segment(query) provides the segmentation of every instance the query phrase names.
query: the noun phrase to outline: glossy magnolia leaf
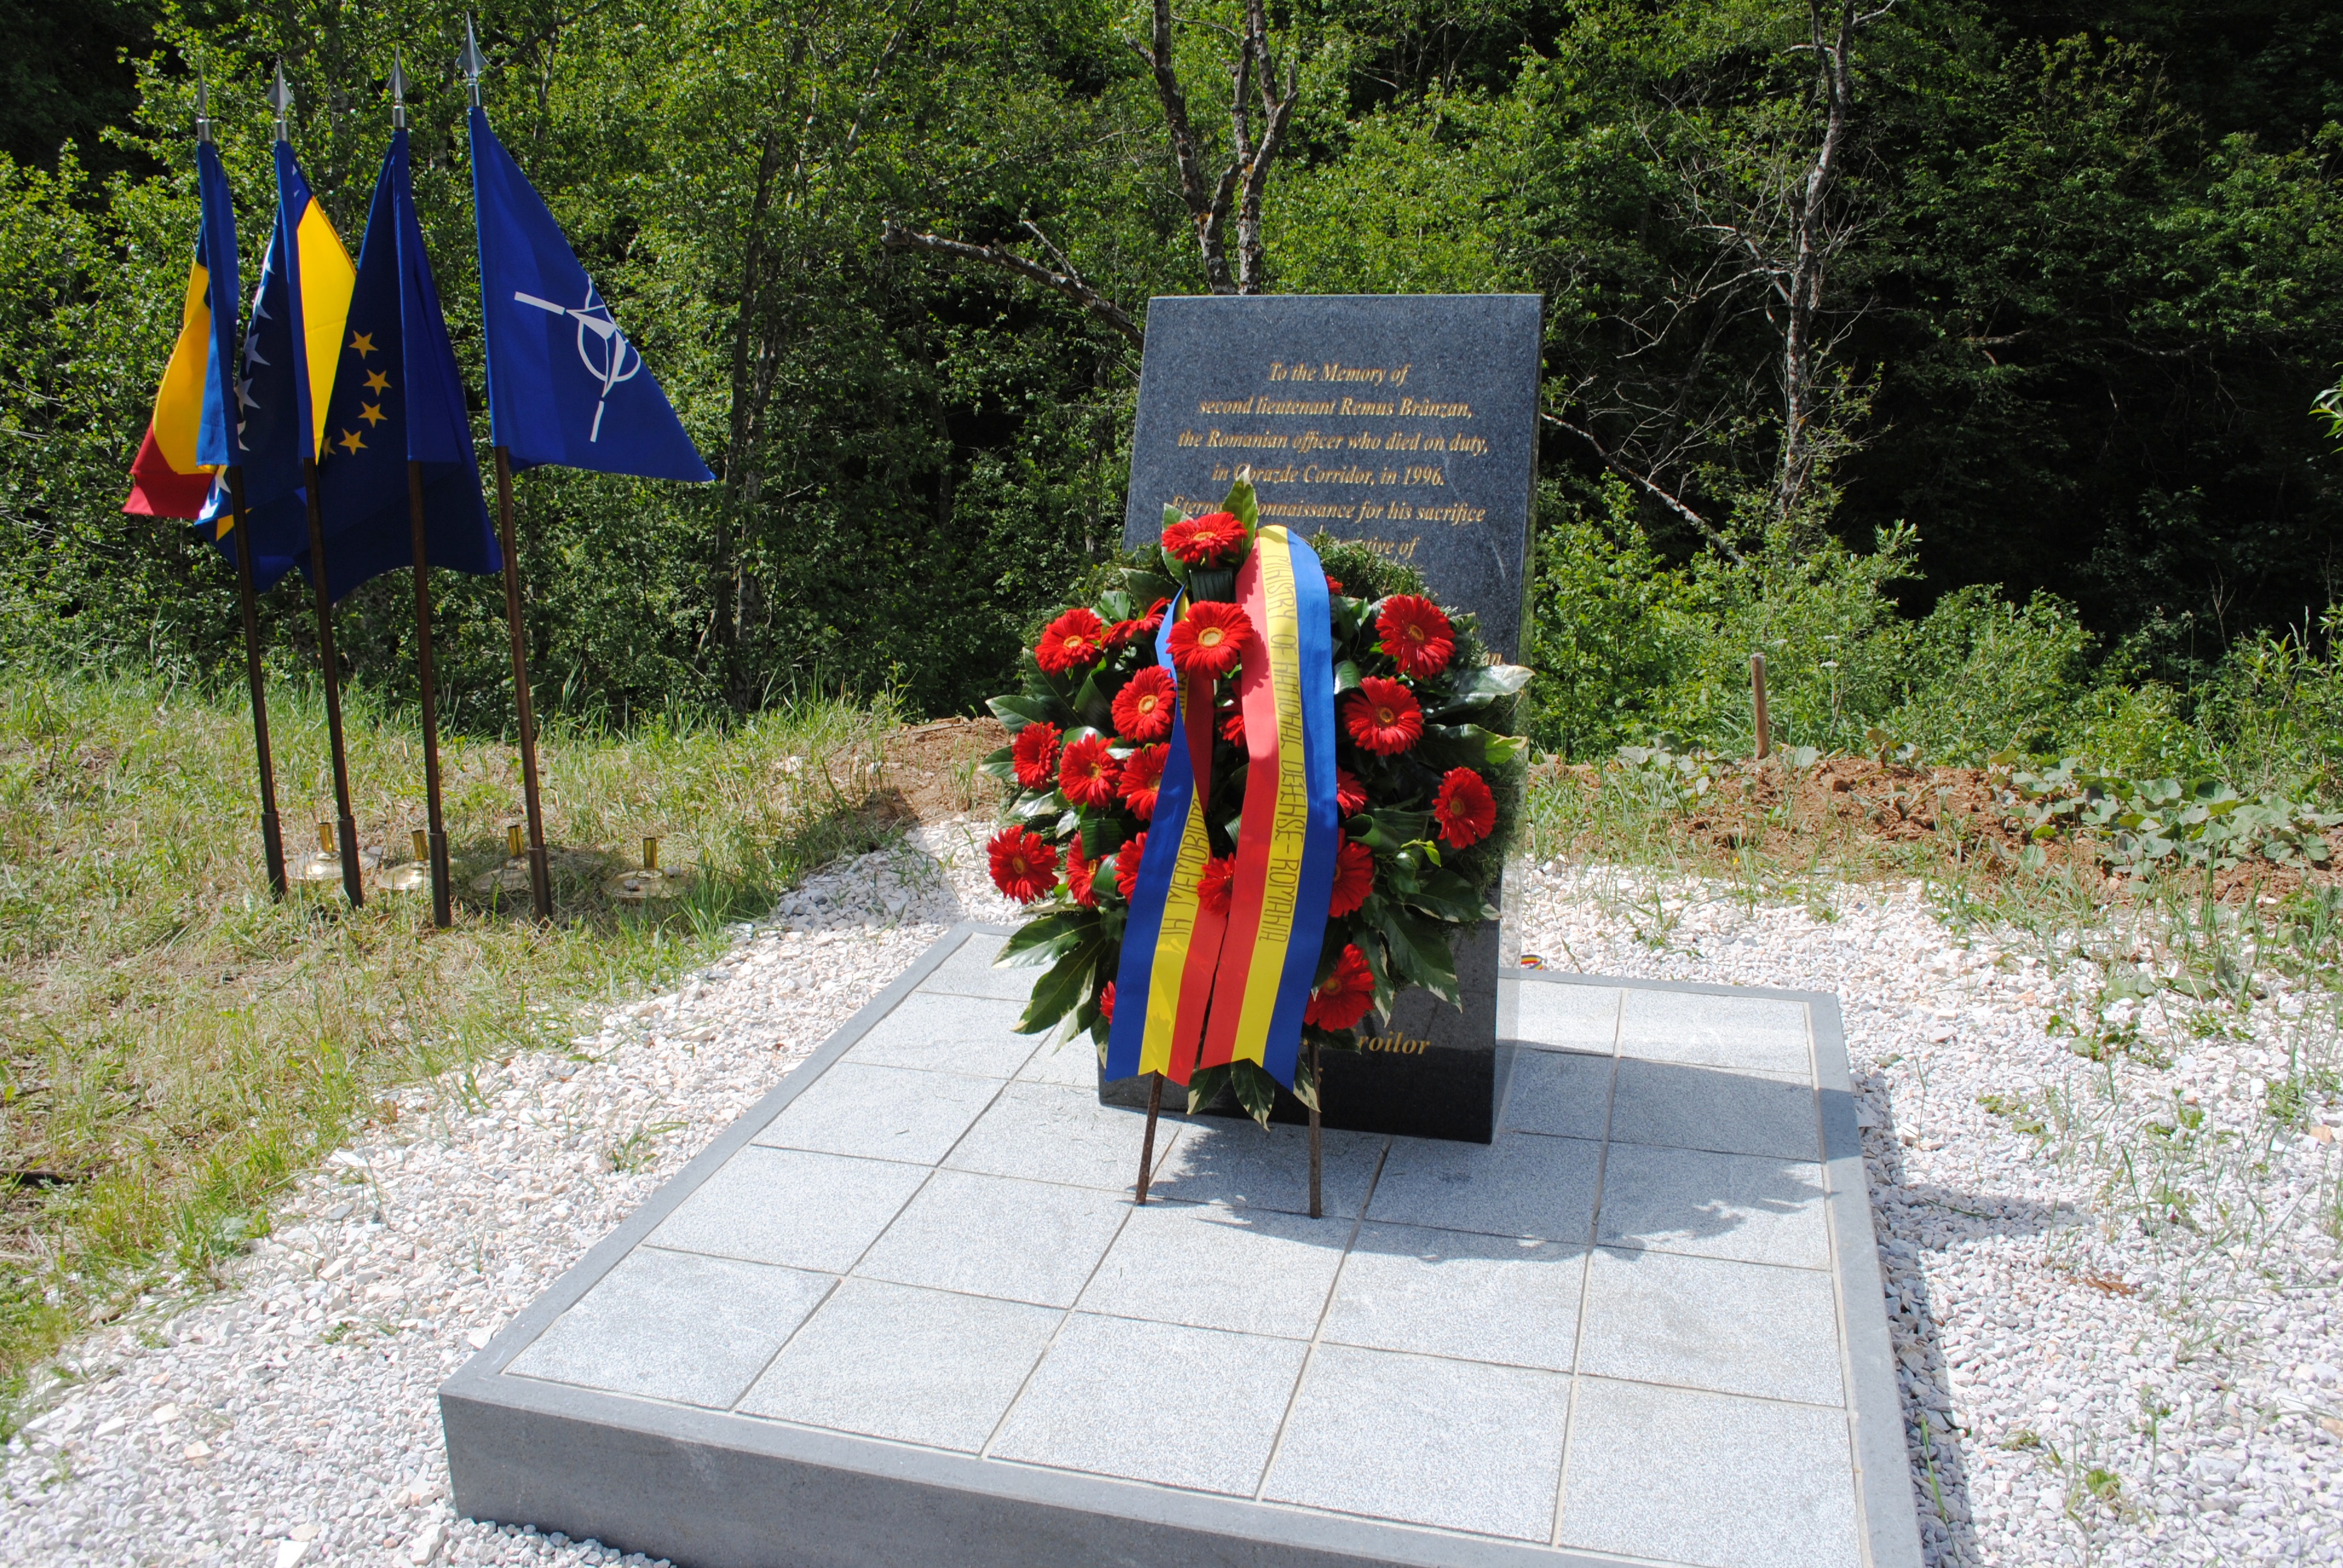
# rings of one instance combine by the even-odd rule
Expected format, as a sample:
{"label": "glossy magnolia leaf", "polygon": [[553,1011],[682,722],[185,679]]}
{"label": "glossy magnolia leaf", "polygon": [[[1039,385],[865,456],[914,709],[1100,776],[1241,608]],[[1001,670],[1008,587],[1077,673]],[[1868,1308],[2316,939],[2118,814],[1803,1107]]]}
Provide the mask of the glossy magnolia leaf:
{"label": "glossy magnolia leaf", "polygon": [[1231,1082],[1240,1104],[1261,1126],[1267,1129],[1279,1084],[1265,1070],[1249,1060],[1239,1060],[1230,1064]]}
{"label": "glossy magnolia leaf", "polygon": [[1029,1034],[1041,1033],[1063,1020],[1091,988],[1092,970],[1105,946],[1093,924],[1036,983],[1031,999],[1015,1028],[1016,1032]]}
{"label": "glossy magnolia leaf", "polygon": [[1004,696],[989,699],[988,707],[1013,735],[1031,722],[1055,722],[1062,724],[1070,715],[1054,699],[1028,696]]}
{"label": "glossy magnolia leaf", "polygon": [[1297,1060],[1293,1090],[1294,1096],[1306,1110],[1322,1112],[1318,1095],[1317,1079],[1312,1066],[1311,1052],[1305,1048]]}
{"label": "glossy magnolia leaf", "polygon": [[1395,905],[1377,900],[1375,920],[1388,944],[1394,975],[1423,989],[1453,1005],[1461,1005],[1453,954],[1443,928],[1438,921]]}
{"label": "glossy magnolia leaf", "polygon": [[1097,924],[1095,911],[1079,910],[1047,912],[1025,922],[1009,940],[995,960],[995,967],[1038,966],[1052,962]]}
{"label": "glossy magnolia leaf", "polygon": [[1226,1066],[1198,1069],[1192,1075],[1188,1091],[1188,1110],[1190,1114],[1199,1114],[1217,1100],[1229,1084],[1231,1070]]}
{"label": "glossy magnolia leaf", "polygon": [[1363,813],[1349,819],[1354,825],[1363,819],[1368,824],[1365,832],[1353,835],[1381,854],[1398,854],[1409,844],[1423,840],[1430,829],[1433,818],[1429,812],[1384,809]]}

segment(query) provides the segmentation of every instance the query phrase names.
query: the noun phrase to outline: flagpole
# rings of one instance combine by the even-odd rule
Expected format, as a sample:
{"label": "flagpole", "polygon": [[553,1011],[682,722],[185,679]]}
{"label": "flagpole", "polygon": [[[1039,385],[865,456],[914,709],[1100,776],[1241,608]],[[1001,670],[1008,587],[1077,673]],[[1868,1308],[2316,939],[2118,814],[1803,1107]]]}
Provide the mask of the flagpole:
{"label": "flagpole", "polygon": [[287,883],[280,822],[275,795],[263,661],[258,632],[251,541],[246,521],[242,465],[230,465],[225,469],[229,491],[240,606],[257,765],[265,859],[272,896],[281,901],[287,894]]}
{"label": "flagpole", "polygon": [[324,671],[331,766],[337,820],[337,840],[344,890],[352,908],[363,907],[358,841],[351,801],[339,691],[339,671],[333,635],[333,615],[321,514],[317,465],[314,453],[307,449],[307,431],[302,431],[305,446],[303,464],[319,654]]}
{"label": "flagpole", "polygon": [[445,930],[453,924],[447,839],[444,825],[436,713],[436,694],[422,471],[420,461],[409,460],[407,467],[418,663],[427,793],[427,842],[435,926]]}
{"label": "flagpole", "polygon": [[553,915],[548,858],[544,838],[531,689],[528,668],[521,591],[513,516],[511,467],[508,447],[498,445],[492,448],[498,498],[498,509],[528,838],[528,855],[533,903],[537,919],[549,922]]}

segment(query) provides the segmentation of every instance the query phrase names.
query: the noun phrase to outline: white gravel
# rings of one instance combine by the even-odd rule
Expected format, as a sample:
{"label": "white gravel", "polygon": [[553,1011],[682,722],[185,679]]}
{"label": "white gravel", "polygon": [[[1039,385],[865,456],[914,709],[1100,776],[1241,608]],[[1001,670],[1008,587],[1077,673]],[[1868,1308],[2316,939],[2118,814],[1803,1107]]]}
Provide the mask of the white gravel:
{"label": "white gravel", "polygon": [[[1562,968],[1837,991],[1865,1109],[1866,1151],[1931,1564],[2343,1562],[2343,1389],[2338,1389],[2337,1151],[2267,1116],[2267,1083],[2338,1063],[2335,1000],[2276,983],[2250,1010],[2103,1001],[2098,966],[2048,967],[2008,931],[1956,939],[1909,890],[1847,889],[1833,920],[1554,866],[1525,879],[1523,947]],[[618,1010],[566,1054],[538,1053],[410,1091],[399,1116],[305,1181],[226,1292],[113,1325],[75,1346],[47,1412],[11,1443],[0,1476],[0,1561],[34,1565],[615,1563],[602,1547],[452,1519],[433,1392],[443,1377],[956,920],[1011,916],[983,874],[980,829],[960,822],[816,877],[679,990]],[[2046,1032],[2051,1012],[2118,1027],[2134,1012],[2142,1044],[2102,1066]],[[2343,1120],[2314,1093],[2311,1121]],[[2176,1065],[2147,1064],[2159,1042]]]}

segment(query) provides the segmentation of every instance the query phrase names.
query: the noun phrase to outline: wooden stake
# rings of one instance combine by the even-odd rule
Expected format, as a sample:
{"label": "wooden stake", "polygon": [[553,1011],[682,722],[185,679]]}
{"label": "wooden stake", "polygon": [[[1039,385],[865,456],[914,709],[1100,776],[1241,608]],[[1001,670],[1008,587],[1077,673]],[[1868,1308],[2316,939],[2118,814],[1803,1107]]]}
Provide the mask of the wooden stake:
{"label": "wooden stake", "polygon": [[1142,1144],[1142,1152],[1136,1189],[1136,1203],[1142,1206],[1147,1202],[1151,1173],[1153,1146],[1163,1092],[1164,1077],[1161,1073],[1151,1074],[1151,1091]]}
{"label": "wooden stake", "polygon": [[410,460],[407,465],[418,673],[427,791],[427,848],[435,926],[443,930],[452,926],[452,902],[447,836],[444,826],[436,714],[436,694],[422,471],[420,461]]}
{"label": "wooden stake", "polygon": [[272,897],[282,901],[288,889],[280,821],[275,797],[271,748],[266,702],[264,669],[257,625],[252,550],[246,518],[241,464],[226,467],[239,598],[257,766],[265,862]]}
{"label": "wooden stake", "polygon": [[552,906],[548,859],[544,839],[537,761],[532,696],[528,668],[518,550],[513,519],[512,477],[508,448],[500,445],[492,448],[498,500],[499,533],[504,562],[504,577],[528,839],[528,849],[535,914],[541,922],[552,920]]}
{"label": "wooden stake", "polygon": [[1770,736],[1764,656],[1760,653],[1751,655],[1755,739],[1755,757],[1762,761],[1770,754]]}
{"label": "wooden stake", "polygon": [[328,580],[317,472],[314,453],[304,452],[304,471],[319,653],[323,668],[340,865],[345,893],[352,908],[364,907],[358,841],[352,810],[339,692],[339,669],[333,638],[333,612]]}
{"label": "wooden stake", "polygon": [[[1309,1107],[1308,1138],[1309,1169],[1309,1215],[1314,1219],[1322,1217],[1321,1114],[1318,1102]],[[1318,1042],[1313,1038],[1309,1044],[1313,1089],[1313,1101],[1322,1102],[1323,1091],[1322,1073]]]}

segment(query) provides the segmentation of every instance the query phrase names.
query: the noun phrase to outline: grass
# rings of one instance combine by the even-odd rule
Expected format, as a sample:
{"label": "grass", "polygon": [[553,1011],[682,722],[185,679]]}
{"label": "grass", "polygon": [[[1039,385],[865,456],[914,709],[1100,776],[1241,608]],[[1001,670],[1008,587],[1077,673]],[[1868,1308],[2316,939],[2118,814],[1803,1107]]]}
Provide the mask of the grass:
{"label": "grass", "polygon": [[[721,947],[727,928],[814,866],[890,836],[877,800],[890,709],[805,702],[726,729],[651,726],[626,735],[551,729],[540,749],[559,920],[548,929],[527,920],[527,900],[474,898],[471,880],[503,863],[506,826],[521,816],[517,759],[500,741],[451,737],[442,745],[448,825],[461,900],[452,930],[433,931],[427,892],[371,892],[364,910],[348,910],[335,881],[270,899],[261,864],[248,716],[241,701],[135,681],[54,678],[17,672],[0,683],[0,1382],[4,1395],[75,1332],[135,1309],[150,1293],[202,1286],[246,1239],[266,1230],[272,1196],[371,1117],[389,1085],[569,1039],[581,1010],[676,975]],[[400,859],[423,815],[420,745],[408,722],[354,694],[346,715],[355,809],[364,843]],[[279,801],[292,853],[333,813],[321,701],[283,685],[270,695]],[[600,886],[650,834],[662,838],[662,866],[689,872],[680,898],[644,910],[610,901]]]}

